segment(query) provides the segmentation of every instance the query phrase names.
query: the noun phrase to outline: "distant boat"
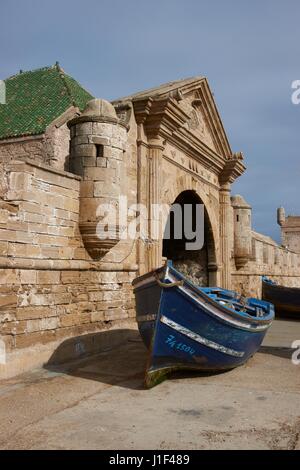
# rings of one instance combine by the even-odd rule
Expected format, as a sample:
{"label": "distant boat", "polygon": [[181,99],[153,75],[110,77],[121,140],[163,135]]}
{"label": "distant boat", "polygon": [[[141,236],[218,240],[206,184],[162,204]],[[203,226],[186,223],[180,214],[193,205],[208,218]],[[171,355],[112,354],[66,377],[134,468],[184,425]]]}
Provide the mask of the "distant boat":
{"label": "distant boat", "polygon": [[287,287],[279,285],[264,275],[262,278],[262,298],[267,301],[272,302],[274,305],[276,314],[283,316],[289,316],[293,317],[298,316],[300,320],[300,288],[292,287]]}
{"label": "distant boat", "polygon": [[170,371],[181,369],[194,369],[202,371],[218,371],[230,369],[243,364],[258,350],[269,327],[274,317],[274,308],[272,304],[252,298],[244,298],[235,292],[219,288],[201,288],[192,284],[168,262],[166,266],[136,278],[133,283],[136,301],[138,327],[143,340],[150,352],[145,379],[145,384],[149,388],[162,381]]}

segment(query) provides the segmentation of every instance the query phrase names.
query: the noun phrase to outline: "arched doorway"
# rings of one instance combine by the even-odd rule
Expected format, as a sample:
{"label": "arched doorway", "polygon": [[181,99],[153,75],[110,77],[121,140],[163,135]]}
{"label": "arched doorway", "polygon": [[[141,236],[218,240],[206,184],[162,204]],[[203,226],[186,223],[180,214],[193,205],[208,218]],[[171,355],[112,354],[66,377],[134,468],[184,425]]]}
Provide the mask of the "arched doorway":
{"label": "arched doorway", "polygon": [[[204,243],[201,249],[194,250],[186,249],[187,244],[191,241],[186,238],[183,224],[186,210],[188,210],[192,217],[191,225],[194,231],[196,228],[196,211],[199,211],[199,204],[204,204],[196,192],[192,190],[186,190],[179,194],[171,206],[166,227],[169,227],[165,231],[163,242],[163,250],[162,255],[168,259],[173,261],[174,267],[180,271],[190,280],[197,285],[202,286],[207,286],[215,284],[216,259],[215,246],[212,228],[206,208],[204,207]],[[174,205],[181,206],[182,222],[182,237],[178,240],[175,235],[174,225],[176,210],[175,208],[173,212]]]}

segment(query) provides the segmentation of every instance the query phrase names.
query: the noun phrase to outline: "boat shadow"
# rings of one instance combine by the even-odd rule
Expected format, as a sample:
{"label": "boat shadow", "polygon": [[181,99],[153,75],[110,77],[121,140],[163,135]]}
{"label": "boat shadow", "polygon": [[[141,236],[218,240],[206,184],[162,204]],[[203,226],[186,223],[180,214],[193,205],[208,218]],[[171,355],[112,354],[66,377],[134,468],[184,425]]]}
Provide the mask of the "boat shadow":
{"label": "boat shadow", "polygon": [[[84,335],[67,339],[61,343],[51,356],[49,360],[44,366],[45,370],[87,380],[96,381],[108,385],[121,387],[134,390],[146,390],[144,383],[144,374],[146,365],[148,358],[148,352],[141,339],[138,331],[131,329],[118,329]],[[198,377],[200,378],[224,373],[223,371],[213,372],[203,372],[192,370],[179,370],[171,372],[168,376],[168,380],[174,380]]]}
{"label": "boat shadow", "polygon": [[292,355],[295,350],[291,348],[287,347],[271,346],[261,346],[259,350],[260,353],[265,354],[271,355],[279,357],[286,359],[291,359]]}
{"label": "boat shadow", "polygon": [[44,366],[46,370],[88,380],[97,381],[109,385],[119,385],[128,388],[139,389],[143,389],[143,374],[145,365],[147,358],[147,352],[144,346],[137,330],[133,329],[115,329],[73,337],[63,341],[53,353],[48,361]]}

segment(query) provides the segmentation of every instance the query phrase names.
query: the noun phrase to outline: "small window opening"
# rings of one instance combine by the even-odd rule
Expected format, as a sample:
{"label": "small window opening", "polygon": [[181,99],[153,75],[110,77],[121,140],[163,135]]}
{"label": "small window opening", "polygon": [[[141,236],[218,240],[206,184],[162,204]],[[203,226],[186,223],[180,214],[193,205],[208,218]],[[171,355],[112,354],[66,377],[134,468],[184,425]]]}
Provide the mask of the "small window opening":
{"label": "small window opening", "polygon": [[103,157],[103,145],[99,144],[96,144],[96,157],[98,158]]}
{"label": "small window opening", "polygon": [[236,221],[239,222],[239,215],[236,216]]}

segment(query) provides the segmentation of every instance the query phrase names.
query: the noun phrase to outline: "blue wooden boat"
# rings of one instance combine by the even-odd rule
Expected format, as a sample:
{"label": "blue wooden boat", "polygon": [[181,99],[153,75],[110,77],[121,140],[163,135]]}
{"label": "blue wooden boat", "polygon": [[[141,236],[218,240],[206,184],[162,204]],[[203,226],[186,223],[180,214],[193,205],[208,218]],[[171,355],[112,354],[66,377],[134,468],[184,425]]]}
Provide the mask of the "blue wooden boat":
{"label": "blue wooden boat", "polygon": [[262,276],[262,298],[265,300],[273,303],[275,308],[276,314],[283,317],[300,318],[300,288],[292,287],[287,287],[279,285],[277,283],[265,276]]}
{"label": "blue wooden boat", "polygon": [[192,284],[168,262],[166,266],[136,278],[133,283],[136,300],[137,320],[140,333],[145,344],[149,350],[149,357],[144,384],[149,388],[163,380],[170,371],[181,369],[194,369],[202,371],[218,371],[231,369],[243,364],[258,350],[269,327],[274,317],[274,308],[272,304],[252,298],[244,298],[235,292],[219,288],[201,288]]}

